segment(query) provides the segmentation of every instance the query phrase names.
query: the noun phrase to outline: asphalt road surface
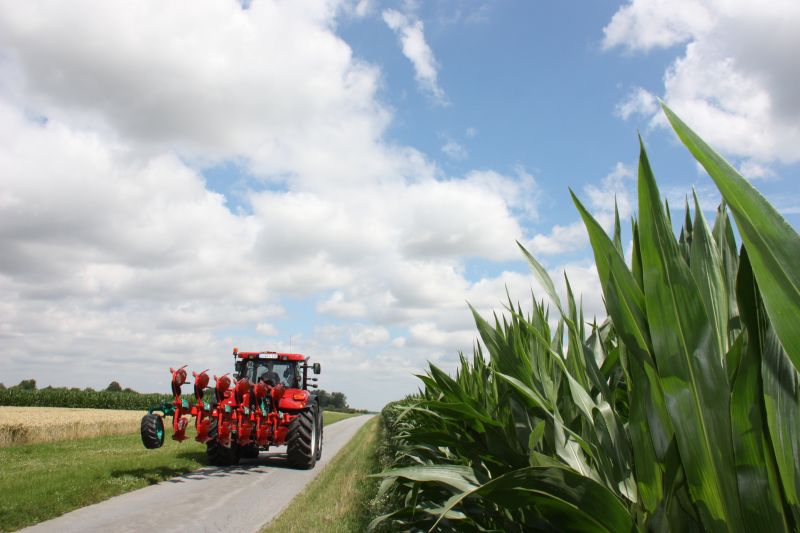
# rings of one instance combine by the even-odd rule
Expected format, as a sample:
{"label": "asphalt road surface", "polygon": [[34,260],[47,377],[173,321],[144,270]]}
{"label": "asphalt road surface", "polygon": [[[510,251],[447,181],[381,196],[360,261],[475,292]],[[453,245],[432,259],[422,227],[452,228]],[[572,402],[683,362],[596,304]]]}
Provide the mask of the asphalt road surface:
{"label": "asphalt road surface", "polygon": [[27,532],[51,532],[58,533],[81,532],[198,532],[255,532],[278,515],[350,440],[356,432],[371,416],[365,415],[346,419],[324,427],[323,457],[312,470],[296,470],[287,466],[283,447],[261,453],[258,459],[243,459],[237,467],[208,467],[74,511],[23,530]]}

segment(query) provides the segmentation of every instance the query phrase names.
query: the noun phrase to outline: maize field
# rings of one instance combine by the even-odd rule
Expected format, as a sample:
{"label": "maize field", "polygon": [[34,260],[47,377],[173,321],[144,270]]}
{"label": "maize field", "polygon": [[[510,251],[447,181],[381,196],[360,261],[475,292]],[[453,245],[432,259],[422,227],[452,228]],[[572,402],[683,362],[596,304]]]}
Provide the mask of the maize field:
{"label": "maize field", "polygon": [[[716,183],[723,201],[709,226],[695,196],[693,214],[688,204],[677,238],[669,207],[663,204],[643,145],[639,153],[638,214],[631,224],[632,254],[626,262],[618,217],[611,237],[573,195],[590,237],[608,318],[588,323],[566,279],[566,298],[560,298],[543,265],[522,249],[548,301],[535,301],[529,314],[509,300],[505,313],[490,322],[473,311],[481,341],[471,359],[463,356],[455,378],[431,364],[419,395],[386,407],[384,414],[394,465],[379,475],[383,479],[380,495],[394,502],[391,512],[373,521],[371,529],[447,531],[595,531],[611,533],[637,531],[800,531],[800,237],[756,190],[667,108],[663,108],[675,132]],[[733,221],[743,244],[738,249]]]}
{"label": "maize field", "polygon": [[0,447],[45,442],[64,441],[91,437],[133,433],[138,432],[142,413],[137,411],[130,411],[95,409],[23,407],[5,407],[0,407]]}
{"label": "maize field", "polygon": [[0,389],[0,406],[58,407],[131,410],[145,410],[164,401],[172,401],[172,396],[164,394],[142,394],[134,392],[122,392],[75,390],[59,388],[50,389],[28,390],[10,388],[8,389]]}

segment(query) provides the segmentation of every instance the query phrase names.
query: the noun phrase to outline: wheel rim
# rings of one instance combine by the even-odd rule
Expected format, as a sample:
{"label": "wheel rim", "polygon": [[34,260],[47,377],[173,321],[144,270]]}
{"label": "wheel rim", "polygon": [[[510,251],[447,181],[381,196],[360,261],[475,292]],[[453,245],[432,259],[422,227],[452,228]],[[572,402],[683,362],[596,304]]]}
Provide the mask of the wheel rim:
{"label": "wheel rim", "polygon": [[156,428],[156,434],[157,438],[159,441],[163,440],[164,434],[163,424],[159,423],[157,423]]}

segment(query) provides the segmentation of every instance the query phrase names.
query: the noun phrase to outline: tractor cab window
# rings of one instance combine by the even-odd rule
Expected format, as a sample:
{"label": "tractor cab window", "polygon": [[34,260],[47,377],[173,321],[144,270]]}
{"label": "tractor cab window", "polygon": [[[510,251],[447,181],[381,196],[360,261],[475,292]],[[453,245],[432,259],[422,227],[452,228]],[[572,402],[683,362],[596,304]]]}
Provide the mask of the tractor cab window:
{"label": "tractor cab window", "polygon": [[297,362],[293,361],[257,360],[249,359],[241,372],[240,377],[245,377],[250,381],[255,383],[261,380],[273,386],[281,384],[288,388],[295,388],[300,386],[300,375],[297,369]]}

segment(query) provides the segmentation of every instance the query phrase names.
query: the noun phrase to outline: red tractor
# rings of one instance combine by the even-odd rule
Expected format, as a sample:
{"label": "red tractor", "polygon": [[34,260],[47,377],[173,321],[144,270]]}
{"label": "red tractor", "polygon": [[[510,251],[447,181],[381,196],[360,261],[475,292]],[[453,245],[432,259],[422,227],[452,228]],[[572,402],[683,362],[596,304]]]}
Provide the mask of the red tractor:
{"label": "red tractor", "polygon": [[150,408],[141,423],[141,435],[144,446],[150,449],[162,447],[164,440],[164,417],[172,415],[173,439],[179,442],[185,440],[190,417],[194,417],[196,432],[195,440],[206,444],[209,463],[220,466],[237,464],[240,458],[257,458],[260,451],[285,444],[289,464],[298,468],[312,469],[322,453],[323,414],[316,396],[308,388],[316,388],[317,378],[307,376],[310,368],[315,375],[320,373],[320,363],[309,364],[309,359],[300,354],[269,352],[240,352],[234,347],[235,373],[233,379],[227,374],[214,377],[213,397],[209,401],[204,398],[209,381],[207,370],[199,373],[194,372],[194,404],[182,397],[181,387],[187,380],[186,366],[171,370],[174,400]]}

